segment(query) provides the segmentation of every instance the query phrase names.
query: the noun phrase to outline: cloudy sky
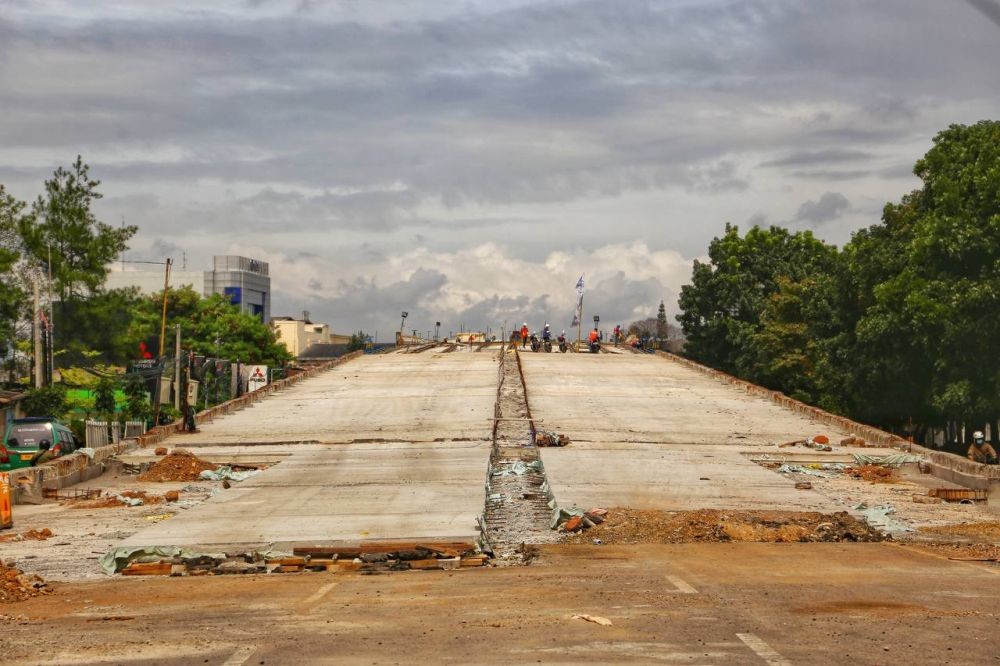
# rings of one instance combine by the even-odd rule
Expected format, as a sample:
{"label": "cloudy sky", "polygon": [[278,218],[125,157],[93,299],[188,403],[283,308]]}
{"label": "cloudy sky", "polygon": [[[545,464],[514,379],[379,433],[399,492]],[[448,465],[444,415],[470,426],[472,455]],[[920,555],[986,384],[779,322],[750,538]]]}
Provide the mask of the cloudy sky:
{"label": "cloudy sky", "polygon": [[140,227],[128,259],[186,258],[189,269],[207,267],[213,254],[242,253],[271,262],[274,315],[306,310],[340,330],[363,328],[386,338],[406,309],[413,327],[453,330],[548,319],[561,328],[571,319],[575,279],[587,275],[586,319],[597,312],[605,323],[651,316],[662,298],[672,313],[691,264],[726,224],[785,224],[842,245],[857,228],[877,222],[882,205],[918,185],[910,170],[942,127],[1000,117],[1000,6],[993,0],[814,0],[535,1],[509,0],[185,0],[90,2],[63,0],[0,0],[0,182],[23,199],[35,198],[45,177],[80,153],[103,182],[99,217],[112,225],[124,219]]}

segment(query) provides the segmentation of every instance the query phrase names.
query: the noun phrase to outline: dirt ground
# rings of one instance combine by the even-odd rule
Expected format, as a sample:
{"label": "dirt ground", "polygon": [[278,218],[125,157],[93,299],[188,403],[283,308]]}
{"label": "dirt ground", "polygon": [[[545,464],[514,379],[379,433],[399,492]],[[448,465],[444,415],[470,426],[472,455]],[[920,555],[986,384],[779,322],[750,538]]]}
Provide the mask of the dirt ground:
{"label": "dirt ground", "polygon": [[603,523],[565,536],[566,543],[595,543],[595,539],[604,544],[655,544],[701,542],[868,542],[885,540],[886,536],[846,512],[827,514],[815,512],[739,511],[711,510],[668,512],[617,507],[609,510]]}
{"label": "dirt ground", "polygon": [[[643,546],[545,545],[533,566],[440,572],[407,572],[374,576],[323,573],[182,578],[119,578],[52,585],[54,592],[0,607],[0,652],[8,662],[23,664],[206,664],[217,665],[311,663],[381,664],[500,663],[887,664],[998,664],[997,625],[1000,614],[1000,569],[995,564],[961,562],[891,543],[691,543]],[[608,627],[573,617],[581,614],[608,620]]]}
{"label": "dirt ground", "polygon": [[[83,580],[106,577],[98,565],[98,558],[122,540],[155,522],[166,520],[199,504],[215,493],[225,493],[221,483],[209,481],[181,482],[141,482],[136,475],[114,470],[83,484],[78,484],[74,489],[98,489],[103,493],[100,498],[86,499],[47,500],[41,505],[18,505],[14,507],[15,529],[0,535],[0,559],[30,573],[37,574],[47,581]],[[125,506],[115,495],[140,497],[144,503],[137,506]],[[178,492],[179,502],[166,502],[163,496],[170,490]]]}

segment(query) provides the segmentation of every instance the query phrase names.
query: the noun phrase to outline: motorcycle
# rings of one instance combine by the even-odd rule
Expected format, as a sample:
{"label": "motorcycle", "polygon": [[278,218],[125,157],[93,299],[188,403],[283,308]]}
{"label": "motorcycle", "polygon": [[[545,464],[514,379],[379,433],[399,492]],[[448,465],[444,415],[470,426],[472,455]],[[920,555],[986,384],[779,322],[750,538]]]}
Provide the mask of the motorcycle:
{"label": "motorcycle", "polygon": [[540,348],[540,340],[535,336],[530,337],[530,347],[532,352],[538,352]]}
{"label": "motorcycle", "polygon": [[543,348],[546,353],[550,353],[552,350],[552,343],[551,339],[544,339],[543,342]]}
{"label": "motorcycle", "polygon": [[599,341],[595,341],[590,343],[589,344],[589,351],[592,353],[599,353],[601,346]]}
{"label": "motorcycle", "polygon": [[564,338],[560,338],[558,342],[558,348],[561,353],[566,353],[568,350],[568,346],[566,341]]}

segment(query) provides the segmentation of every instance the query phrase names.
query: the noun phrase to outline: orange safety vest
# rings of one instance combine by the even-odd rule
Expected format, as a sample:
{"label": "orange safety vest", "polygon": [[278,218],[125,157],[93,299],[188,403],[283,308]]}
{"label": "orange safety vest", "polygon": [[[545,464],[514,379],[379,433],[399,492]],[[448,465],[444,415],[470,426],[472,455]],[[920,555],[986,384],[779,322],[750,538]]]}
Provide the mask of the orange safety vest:
{"label": "orange safety vest", "polygon": [[520,331],[522,339],[523,338],[527,338],[529,334],[529,329],[526,327],[522,327]]}
{"label": "orange safety vest", "polygon": [[596,330],[592,330],[589,335],[589,342],[592,343],[596,342],[598,339],[598,333]]}

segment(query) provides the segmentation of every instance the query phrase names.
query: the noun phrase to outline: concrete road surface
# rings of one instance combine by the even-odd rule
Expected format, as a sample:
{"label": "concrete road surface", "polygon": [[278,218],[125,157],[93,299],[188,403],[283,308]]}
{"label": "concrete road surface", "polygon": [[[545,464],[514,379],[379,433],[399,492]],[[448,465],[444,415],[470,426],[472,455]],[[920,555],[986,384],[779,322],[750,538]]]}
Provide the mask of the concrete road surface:
{"label": "concrete road surface", "polygon": [[544,449],[542,455],[550,484],[561,506],[611,506],[671,510],[720,508],[810,510],[836,510],[843,509],[813,491],[796,490],[792,482],[749,461],[742,452],[823,433],[835,441],[848,435],[659,356],[628,354],[556,354],[522,353],[530,405],[534,416],[544,422],[538,427],[568,435],[573,443],[565,448]]}
{"label": "concrete road surface", "polygon": [[[248,409],[202,425],[200,434],[174,437],[167,444],[219,452],[221,446],[243,454],[263,442],[271,452],[286,442],[290,455],[280,463],[189,510],[130,536],[122,545],[228,545],[393,538],[474,539],[478,534],[476,519],[484,506],[484,489],[497,371],[494,353],[457,353],[364,356],[273,396]],[[319,442],[311,447],[290,442]]]}

